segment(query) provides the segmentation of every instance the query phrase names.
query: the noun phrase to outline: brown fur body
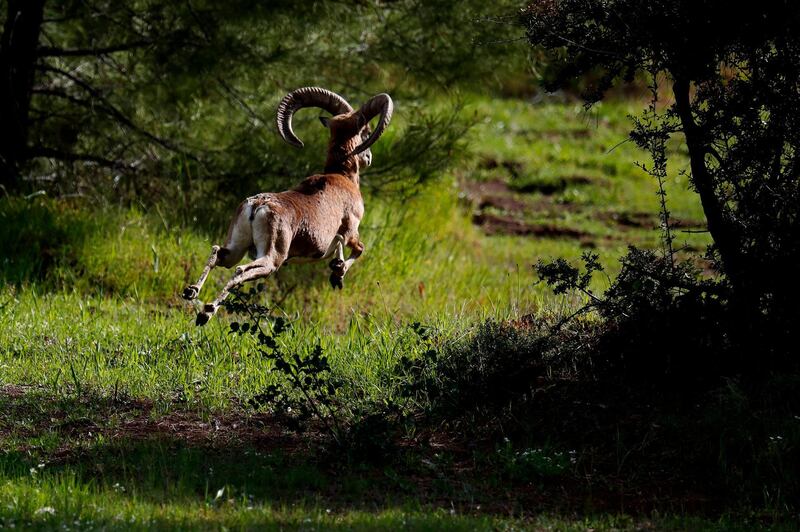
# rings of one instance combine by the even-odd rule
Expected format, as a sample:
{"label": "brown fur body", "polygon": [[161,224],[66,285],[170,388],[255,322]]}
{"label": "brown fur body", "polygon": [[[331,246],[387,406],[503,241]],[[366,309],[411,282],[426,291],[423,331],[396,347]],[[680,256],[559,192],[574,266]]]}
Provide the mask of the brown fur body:
{"label": "brown fur body", "polygon": [[[332,286],[341,288],[344,275],[365,248],[359,237],[358,228],[364,213],[364,205],[359,186],[359,168],[371,164],[371,152],[367,150],[357,155],[351,155],[354,149],[369,136],[370,130],[363,116],[358,110],[323,121],[331,134],[324,174],[310,176],[293,188],[282,192],[256,194],[241,203],[229,226],[226,242],[222,247],[214,246],[206,267],[197,283],[186,288],[183,294],[185,299],[196,299],[211,269],[217,266],[232,268],[248,253],[255,260],[237,269],[233,278],[213,303],[207,304],[197,318],[197,323],[202,325],[211,317],[232,288],[244,282],[266,277],[286,263],[295,262],[309,262],[333,258],[330,264]],[[344,246],[351,248],[351,254],[345,262],[342,250]]]}
{"label": "brown fur body", "polygon": [[349,179],[341,174],[323,174],[309,177],[291,190],[275,193],[262,193],[247,199],[241,204],[229,227],[227,241],[223,248],[231,251],[225,258],[218,261],[219,265],[231,267],[238,263],[246,250],[255,259],[268,255],[274,255],[277,268],[284,262],[300,262],[318,260],[323,257],[337,234],[342,236],[346,244],[358,238],[358,226],[364,214],[364,206],[359,187]]}

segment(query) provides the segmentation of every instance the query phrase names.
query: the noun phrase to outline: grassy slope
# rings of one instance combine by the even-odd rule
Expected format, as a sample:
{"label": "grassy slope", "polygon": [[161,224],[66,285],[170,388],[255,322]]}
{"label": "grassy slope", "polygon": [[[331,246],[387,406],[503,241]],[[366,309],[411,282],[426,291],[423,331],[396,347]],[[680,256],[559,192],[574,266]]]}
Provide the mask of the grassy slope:
{"label": "grassy slope", "polygon": [[[473,134],[477,157],[409,201],[367,199],[367,215],[361,230],[368,250],[348,276],[344,292],[331,291],[323,264],[287,267],[268,281],[268,301],[279,301],[284,313],[297,319],[295,332],[286,340],[294,349],[305,350],[319,339],[334,357],[345,356],[338,368],[345,373],[370,376],[405,348],[401,329],[409,321],[424,321],[456,335],[466,324],[489,317],[504,318],[526,313],[561,313],[575,304],[537,284],[531,265],[540,259],[579,257],[588,243],[600,255],[612,276],[628,243],[657,246],[659,233],[651,227],[622,226],[606,213],[653,213],[657,207],[656,183],[630,162],[646,156],[627,143],[608,151],[624,139],[635,104],[602,104],[589,115],[576,104],[531,105],[515,100],[496,102],[478,101],[472,106],[481,119]],[[23,244],[14,262],[4,264],[6,279],[23,282],[21,289],[7,283],[0,294],[4,327],[0,334],[5,382],[117,389],[158,400],[181,390],[194,396],[192,383],[202,379],[205,388],[197,401],[221,409],[229,398],[253,395],[270,377],[261,363],[229,355],[246,349],[227,335],[224,315],[204,328],[193,327],[194,307],[179,299],[180,289],[197,276],[213,240],[188,228],[171,227],[160,207],[145,213],[108,207],[96,212],[87,205],[34,200],[0,205],[9,240],[42,242],[39,248]],[[578,174],[589,176],[589,183],[571,186],[553,195],[508,193],[531,203],[523,212],[514,214],[525,222],[554,224],[586,233],[586,239],[506,236],[487,236],[468,220],[475,206],[462,199],[465,181],[505,180],[511,187]],[[673,213],[684,220],[702,218],[695,196],[685,189],[684,177],[675,175],[669,189]],[[202,294],[209,299],[231,272],[217,269]],[[510,177],[502,167],[487,170],[485,160],[515,163],[522,169]],[[43,254],[51,259],[46,282],[35,282]],[[30,221],[23,235],[12,219],[23,216]],[[699,248],[705,235],[680,234]],[[606,280],[600,278],[596,284],[601,291]],[[228,375],[238,375],[232,388]]]}
{"label": "grassy slope", "polygon": [[[587,246],[600,254],[613,275],[617,258],[629,243],[658,246],[658,230],[618,222],[619,213],[654,213],[657,206],[656,184],[630,162],[647,158],[628,143],[617,146],[630,127],[625,115],[638,111],[635,104],[607,103],[587,114],[578,105],[475,100],[469,108],[480,120],[472,135],[477,158],[456,165],[452,173],[407,202],[367,197],[367,216],[361,228],[368,251],[348,276],[343,293],[328,288],[324,265],[291,266],[268,281],[268,299],[296,321],[291,333],[280,338],[289,348],[303,352],[322,342],[336,371],[350,383],[348,392],[379,397],[393,393],[381,378],[398,357],[420,349],[406,325],[417,320],[437,326],[445,339],[464,334],[469,324],[488,317],[503,318],[524,313],[563,313],[579,302],[554,297],[536,281],[530,266],[537,260],[558,257],[577,258]],[[253,396],[273,379],[268,363],[250,353],[250,339],[228,336],[225,315],[201,329],[193,326],[194,309],[176,296],[197,275],[214,238],[188,227],[172,227],[160,207],[146,212],[38,199],[0,202],[1,240],[20,242],[14,259],[0,265],[5,284],[0,291],[0,384],[36,384],[51,397],[128,397],[155,401],[154,415],[187,408],[202,413],[223,413]],[[110,524],[135,519],[157,525],[301,525],[305,522],[349,528],[396,527],[403,521],[413,528],[492,528],[494,520],[389,508],[376,513],[352,509],[329,517],[313,501],[305,508],[277,508],[265,497],[250,511],[242,501],[230,505],[196,496],[151,500],[146,482],[137,495],[115,491],[112,483],[79,476],[71,467],[35,478],[15,472],[58,451],[38,431],[10,430],[15,420],[4,420],[1,447],[7,453],[0,499],[17,501],[0,507],[0,519],[48,521],[48,514],[34,514],[39,507],[54,506],[57,516]],[[463,191],[474,181],[497,181],[509,186],[504,194],[527,205],[510,213],[496,206],[483,207],[484,213],[581,231],[582,239],[486,235],[469,221],[476,207]],[[686,189],[686,179],[673,167],[669,189],[673,214],[684,220],[702,219],[695,196]],[[534,192],[546,184],[580,175],[557,193]],[[230,273],[218,271],[203,293],[207,298]],[[690,247],[702,248],[704,235],[680,234]],[[22,233],[16,218],[29,219]],[[15,454],[28,448],[28,459]]]}

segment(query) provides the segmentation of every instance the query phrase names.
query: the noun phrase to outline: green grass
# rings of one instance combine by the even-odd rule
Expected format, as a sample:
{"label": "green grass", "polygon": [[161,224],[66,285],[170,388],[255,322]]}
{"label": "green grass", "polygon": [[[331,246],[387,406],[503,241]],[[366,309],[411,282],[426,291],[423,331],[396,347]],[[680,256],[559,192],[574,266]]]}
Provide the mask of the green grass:
{"label": "green grass", "polygon": [[[589,115],[577,104],[532,105],[516,100],[477,100],[465,110],[483,118],[470,136],[477,156],[454,166],[452,171],[410,200],[366,197],[367,211],[361,230],[368,251],[348,276],[345,292],[332,292],[325,281],[325,265],[293,266],[280,271],[268,284],[287,312],[341,331],[353,313],[372,313],[377,310],[422,319],[455,313],[481,317],[488,312],[502,315],[511,309],[537,312],[553,301],[545,287],[530,287],[536,281],[530,266],[541,258],[578,257],[582,250],[573,238],[486,237],[469,220],[472,208],[459,201],[460,182],[500,178],[513,188],[575,176],[586,178],[590,184],[568,186],[555,195],[516,194],[530,203],[530,208],[518,217],[527,222],[549,222],[584,232],[613,274],[616,260],[630,243],[656,247],[658,242],[656,183],[633,164],[647,155],[624,141],[629,125],[627,115],[637,111],[637,103],[602,103]],[[221,225],[212,229],[180,226],[169,220],[169,206],[155,206],[145,212],[97,205],[92,200],[54,201],[37,198],[30,200],[4,200],[0,205],[0,237],[13,246],[0,265],[0,276],[11,284],[33,285],[47,292],[73,291],[85,297],[114,297],[173,308],[183,305],[178,295],[185,284],[195,281],[213,243],[219,243],[227,228]],[[678,174],[683,157],[677,153],[668,188],[671,212],[678,220],[703,220],[697,196],[687,189],[686,177]],[[650,213],[649,227],[621,226],[607,214]],[[678,244],[701,248],[709,242],[704,234],[678,233]],[[519,165],[519,176],[512,176],[502,168],[488,170],[480,166],[487,159]],[[203,295],[209,298],[231,272],[215,271]],[[233,212],[238,198],[233,198],[228,211]],[[17,220],[27,220],[21,233]]]}
{"label": "green grass", "polygon": [[[49,530],[62,524],[74,529],[176,529],[199,530],[248,529],[445,530],[642,530],[749,530],[758,526],[764,516],[705,518],[658,514],[633,517],[620,512],[569,514],[559,517],[557,513],[541,511],[536,504],[488,507],[474,498],[479,487],[461,479],[441,483],[433,497],[421,500],[420,494],[410,495],[416,487],[397,484],[391,468],[376,475],[365,472],[334,471],[295,463],[281,454],[249,449],[235,450],[190,448],[164,439],[118,445],[100,439],[85,445],[84,455],[92,458],[76,465],[19,459],[12,455],[0,459],[0,501],[0,527]],[[772,530],[791,530],[791,523],[777,523]]]}
{"label": "green grass", "polygon": [[[131,413],[106,412],[98,405],[121,400],[154,405],[144,417],[156,420],[187,411],[205,420],[224,415],[253,416],[246,402],[278,378],[271,364],[257,354],[251,337],[227,334],[230,317],[221,313],[204,329],[193,326],[196,308],[178,297],[183,287],[196,279],[213,243],[218,243],[226,228],[173,221],[168,205],[126,209],[85,198],[61,200],[0,198],[0,240],[11,245],[0,267],[0,386],[33,385],[21,417],[0,416],[0,525],[48,529],[62,523],[75,528],[305,528],[459,530],[542,528],[571,530],[629,528],[649,523],[659,528],[725,528],[733,523],[660,517],[653,520],[610,514],[587,518],[532,512],[477,511],[464,504],[452,509],[442,499],[419,501],[414,493],[368,475],[348,473],[340,483],[328,472],[298,464],[276,466],[276,456],[218,455],[204,447],[147,440],[130,449],[125,436],[113,437]],[[451,171],[408,200],[369,196],[361,231],[367,250],[346,278],[343,292],[330,290],[325,265],[288,266],[268,281],[265,301],[294,324],[279,340],[287,352],[306,353],[320,343],[343,383],[342,402],[354,397],[390,402],[397,390],[388,375],[400,356],[414,357],[425,348],[408,326],[416,320],[434,328],[439,342],[451,342],[469,333],[471,326],[488,318],[507,319],[526,314],[549,316],[571,312],[582,301],[554,295],[537,281],[531,265],[540,259],[577,258],[588,248],[599,254],[611,276],[618,270],[617,260],[629,245],[659,246],[659,230],[633,224],[619,224],[620,215],[657,212],[656,183],[632,164],[647,157],[624,140],[637,103],[604,103],[588,114],[575,104],[474,99],[464,112],[476,113],[479,122],[470,135],[474,156],[453,163]],[[486,234],[470,221],[479,207],[467,195],[468,183],[502,181],[505,195],[527,206],[510,212],[500,206],[486,206],[481,211],[534,226],[544,224],[581,232],[581,239]],[[680,172],[685,156],[676,146],[668,186],[671,211],[680,220],[702,220],[699,204]],[[228,464],[240,460],[247,468],[230,472],[229,478],[200,471],[205,463]],[[708,242],[705,234],[679,233],[678,244],[701,250]],[[200,297],[209,300],[231,272],[217,270]],[[346,503],[327,511],[331,501],[374,501],[375,484],[390,494],[373,504]],[[83,423],[88,418],[101,432],[65,432],[64,423]],[[65,414],[47,427],[51,406]],[[262,468],[270,474],[253,482],[247,475]],[[608,279],[600,276],[593,287],[602,291]]]}

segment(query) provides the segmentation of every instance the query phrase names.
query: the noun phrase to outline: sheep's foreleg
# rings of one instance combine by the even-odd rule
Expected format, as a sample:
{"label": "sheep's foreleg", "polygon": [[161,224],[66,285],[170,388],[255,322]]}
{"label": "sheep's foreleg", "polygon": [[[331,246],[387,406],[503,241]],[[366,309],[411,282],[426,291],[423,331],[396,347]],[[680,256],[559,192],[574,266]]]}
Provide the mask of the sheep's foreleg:
{"label": "sheep's foreleg", "polygon": [[334,258],[330,261],[329,266],[332,271],[329,280],[334,289],[338,288],[342,290],[343,286],[344,267],[345,265],[342,240],[336,241],[336,246],[333,254]]}
{"label": "sheep's foreleg", "polygon": [[340,234],[336,234],[334,238],[325,253],[319,260],[326,260],[332,257],[336,256],[338,257],[341,253],[342,247],[344,243],[344,237]]}
{"label": "sheep's foreleg", "polygon": [[336,250],[336,257],[331,261],[329,265],[332,271],[330,278],[330,282],[333,288],[343,289],[343,278],[356,259],[360,257],[365,247],[363,243],[356,237],[352,237],[347,243],[347,246],[351,248],[351,253],[347,260],[344,260],[343,246],[340,243]]}
{"label": "sheep's foreleg", "polygon": [[362,254],[366,246],[357,238],[355,238],[348,242],[348,246],[352,249],[350,255],[345,262],[344,271],[345,275],[349,269],[353,264]]}

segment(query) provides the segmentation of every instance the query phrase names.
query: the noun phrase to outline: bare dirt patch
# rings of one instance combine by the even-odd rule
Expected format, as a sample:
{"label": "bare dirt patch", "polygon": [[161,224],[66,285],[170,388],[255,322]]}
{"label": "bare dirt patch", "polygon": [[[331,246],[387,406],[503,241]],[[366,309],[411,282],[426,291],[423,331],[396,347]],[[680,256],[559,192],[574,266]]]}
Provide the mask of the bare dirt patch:
{"label": "bare dirt patch", "polygon": [[672,218],[671,221],[672,226],[679,229],[695,229],[701,232],[707,228],[706,222],[702,220],[690,219],[684,219]]}
{"label": "bare dirt patch", "polygon": [[523,213],[528,212],[545,213],[549,216],[556,217],[562,212],[577,212],[581,207],[571,203],[560,202],[550,197],[540,197],[533,199],[523,197],[500,178],[487,181],[464,181],[461,186],[465,196],[474,209],[481,211],[488,208],[494,208],[511,213]]}
{"label": "bare dirt patch", "polygon": [[658,216],[652,213],[644,212],[629,212],[625,211],[621,212],[608,211],[606,212],[598,212],[594,217],[607,223],[612,223],[624,228],[638,228],[653,229],[658,227],[660,222]]}
{"label": "bare dirt patch", "polygon": [[499,161],[493,158],[484,158],[480,164],[480,168],[490,170],[501,168],[507,170],[513,177],[518,175],[524,170],[524,164],[518,161]]}
{"label": "bare dirt patch", "polygon": [[139,416],[107,431],[107,435],[115,439],[134,440],[142,440],[154,438],[167,438],[179,440],[190,446],[231,449],[245,446],[258,449],[281,450],[291,455],[301,444],[297,434],[287,431],[275,417],[267,414],[254,414],[232,413],[204,418],[191,411],[176,411],[154,419],[144,415]]}
{"label": "bare dirt patch", "polygon": [[[631,228],[656,229],[660,227],[661,223],[659,215],[655,213],[636,211],[607,211],[596,213],[595,218],[608,223],[613,223],[617,225],[621,228]],[[692,229],[703,230],[706,226],[705,222],[701,220],[670,218],[670,225],[675,229]]]}
{"label": "bare dirt patch", "polygon": [[576,239],[589,238],[591,235],[573,228],[561,227],[551,224],[538,224],[528,223],[512,217],[495,215],[486,213],[478,213],[473,216],[473,223],[481,227],[487,235],[495,235],[499,234],[523,236],[531,236],[557,238],[572,238]]}
{"label": "bare dirt patch", "polygon": [[0,395],[2,395],[13,398],[18,398],[23,396],[34,388],[32,386],[20,385],[5,385],[0,388]]}
{"label": "bare dirt patch", "polygon": [[486,196],[482,198],[478,204],[478,209],[481,210],[488,208],[493,208],[509,212],[525,212],[529,206],[526,202],[510,196],[493,195],[495,196]]}
{"label": "bare dirt patch", "polygon": [[562,192],[572,186],[585,186],[597,182],[597,180],[584,175],[573,175],[550,179],[546,179],[530,181],[514,187],[518,191],[524,193],[539,193],[548,196]]}
{"label": "bare dirt patch", "polygon": [[467,180],[461,183],[461,187],[469,198],[477,202],[486,196],[493,196],[513,194],[507,183],[501,179],[497,178],[492,180],[482,181]]}
{"label": "bare dirt patch", "polygon": [[504,181],[497,179],[486,181],[467,181],[462,184],[462,188],[465,192],[465,196],[475,209],[482,211],[489,208],[493,208],[510,213],[523,213],[531,210],[532,204],[515,194]]}
{"label": "bare dirt patch", "polygon": [[[16,436],[26,438],[47,432],[56,432],[63,441],[52,457],[59,461],[68,460],[80,448],[79,441],[99,434],[113,441],[143,441],[153,439],[171,439],[191,446],[215,448],[226,448],[246,446],[258,449],[280,449],[288,454],[316,439],[313,431],[302,438],[287,429],[275,416],[258,413],[247,413],[236,410],[223,414],[205,414],[178,407],[166,414],[156,414],[152,401],[143,399],[75,398],[54,398],[38,387],[7,385],[0,387],[0,404],[4,413],[0,418],[0,437]],[[24,426],[6,422],[10,420],[26,420]],[[18,451],[29,451],[24,444]]]}
{"label": "bare dirt patch", "polygon": [[552,141],[558,141],[566,138],[571,139],[583,139],[591,137],[591,131],[588,129],[559,129],[541,130],[529,129],[518,132],[522,135],[535,138],[543,138]]}
{"label": "bare dirt patch", "polygon": [[520,236],[530,236],[556,238],[572,238],[580,240],[583,245],[594,245],[590,235],[579,230],[548,223],[529,223],[522,218],[527,213],[536,213],[541,216],[557,219],[564,212],[575,212],[580,208],[572,204],[558,202],[547,196],[532,200],[523,197],[512,189],[501,178],[487,181],[466,181],[461,184],[465,198],[469,201],[475,211],[471,221],[483,229],[484,233],[491,236],[500,234]]}
{"label": "bare dirt patch", "polygon": [[486,158],[480,164],[480,168],[487,170],[499,170],[511,178],[513,184],[509,187],[500,178],[487,183],[487,190],[497,186],[496,194],[502,192],[497,185],[498,182],[505,185],[506,192],[516,191],[524,194],[539,193],[545,195],[552,195],[562,192],[569,187],[596,184],[599,179],[583,175],[570,175],[558,177],[546,177],[540,178],[525,172],[525,164],[521,162],[512,160],[500,161],[493,158]]}

